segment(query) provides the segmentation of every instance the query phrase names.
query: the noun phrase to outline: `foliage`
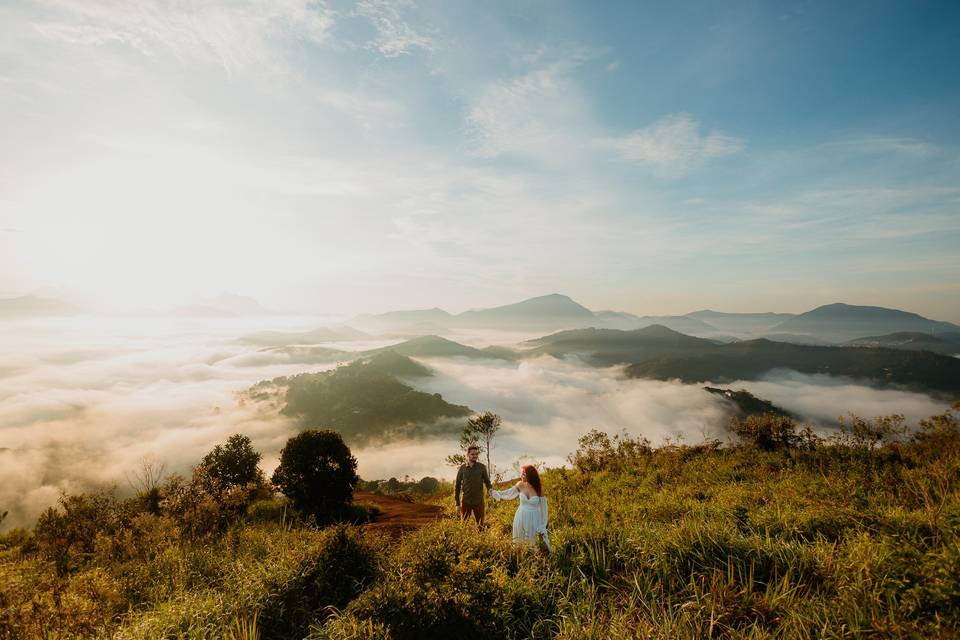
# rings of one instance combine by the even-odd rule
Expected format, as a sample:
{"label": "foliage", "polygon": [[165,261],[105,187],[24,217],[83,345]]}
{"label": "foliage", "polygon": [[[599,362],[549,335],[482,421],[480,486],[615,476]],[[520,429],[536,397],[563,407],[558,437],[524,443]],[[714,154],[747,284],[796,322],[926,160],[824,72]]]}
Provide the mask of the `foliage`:
{"label": "foliage", "polygon": [[793,419],[787,416],[768,414],[761,415],[749,415],[744,419],[737,417],[730,418],[729,429],[739,437],[741,441],[765,451],[796,448],[801,441],[801,436]]}
{"label": "foliage", "polygon": [[280,462],[271,480],[291,502],[296,509],[320,519],[325,519],[348,503],[352,497],[353,490],[359,480],[356,471],[357,462],[339,434],[329,430],[307,430],[291,438],[281,451]]}
{"label": "foliage", "polygon": [[128,483],[134,491],[137,498],[142,504],[142,509],[156,514],[160,513],[160,502],[162,498],[160,487],[165,469],[165,464],[155,460],[149,455],[140,460],[139,467],[127,476]]}
{"label": "foliage", "polygon": [[210,483],[208,489],[211,493],[219,491],[226,491],[249,484],[262,485],[264,481],[263,474],[258,465],[262,457],[260,453],[253,449],[250,437],[240,434],[231,435],[225,444],[218,445],[202,459],[201,464],[205,469],[205,477]]}
{"label": "foliage", "polygon": [[129,522],[130,515],[121,503],[108,490],[94,493],[61,496],[58,507],[50,507],[41,514],[34,529],[34,533],[40,552],[53,561],[58,575],[63,576],[76,569],[94,553],[98,536],[113,536]]}
{"label": "foliage", "polygon": [[645,438],[632,438],[627,433],[615,434],[612,438],[607,434],[596,429],[593,429],[579,438],[577,451],[567,458],[575,468],[583,472],[598,471],[604,469],[617,469],[634,464],[650,455],[652,451],[650,441]]}
{"label": "foliage", "polygon": [[[485,454],[488,473],[493,477],[494,473],[491,461],[491,452],[494,438],[502,423],[502,419],[496,414],[488,411],[469,418],[461,433],[460,442],[461,449],[465,451],[472,446],[478,446]],[[445,459],[449,466],[458,466],[466,462],[464,454],[452,454]]]}

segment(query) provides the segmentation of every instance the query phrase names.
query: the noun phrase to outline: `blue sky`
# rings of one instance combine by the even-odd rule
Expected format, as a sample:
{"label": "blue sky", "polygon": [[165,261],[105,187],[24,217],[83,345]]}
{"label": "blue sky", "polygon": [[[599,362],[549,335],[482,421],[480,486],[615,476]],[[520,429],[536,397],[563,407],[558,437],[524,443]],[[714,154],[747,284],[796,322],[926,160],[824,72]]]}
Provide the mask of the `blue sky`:
{"label": "blue sky", "polygon": [[588,306],[646,313],[682,313],[696,309],[800,311],[834,301],[897,307],[960,322],[960,85],[955,60],[960,58],[960,7],[954,3],[893,2],[831,3],[314,2],[303,0],[186,3],[165,1],[45,0],[0,5],[0,256],[0,294],[51,293],[107,308],[164,307],[229,291],[254,296],[273,308],[350,313],[425,306],[462,310],[552,292],[565,292]]}

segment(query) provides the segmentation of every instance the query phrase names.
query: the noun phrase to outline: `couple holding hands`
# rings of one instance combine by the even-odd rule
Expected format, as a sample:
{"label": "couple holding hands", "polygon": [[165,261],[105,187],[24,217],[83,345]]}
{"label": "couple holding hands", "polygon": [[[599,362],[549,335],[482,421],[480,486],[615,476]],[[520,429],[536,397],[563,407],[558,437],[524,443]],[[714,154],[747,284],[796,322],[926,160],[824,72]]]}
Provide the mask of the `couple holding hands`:
{"label": "couple holding hands", "polygon": [[493,489],[486,466],[478,461],[480,449],[472,444],[467,450],[465,463],[459,467],[456,479],[454,496],[456,506],[463,520],[472,513],[479,525],[483,526],[484,516],[484,489],[488,490],[493,500],[511,500],[519,497],[520,502],[513,520],[513,540],[516,545],[525,544],[536,545],[538,536],[542,535],[547,549],[551,549],[547,528],[548,516],[547,499],[544,495],[540,478],[536,468],[531,465],[522,467],[520,481],[510,488],[503,490]]}

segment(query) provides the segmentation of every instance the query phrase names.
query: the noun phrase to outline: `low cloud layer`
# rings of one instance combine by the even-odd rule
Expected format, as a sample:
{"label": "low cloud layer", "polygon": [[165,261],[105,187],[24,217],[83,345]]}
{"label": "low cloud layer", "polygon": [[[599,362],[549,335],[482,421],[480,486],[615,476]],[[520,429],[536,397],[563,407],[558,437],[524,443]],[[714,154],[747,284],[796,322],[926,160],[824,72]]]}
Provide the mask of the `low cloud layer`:
{"label": "low cloud layer", "polygon": [[[331,364],[307,365],[255,358],[256,350],[235,340],[252,329],[288,329],[304,327],[250,327],[215,321],[90,321],[68,319],[42,326],[5,326],[0,384],[0,509],[11,512],[3,527],[29,526],[43,509],[56,503],[59,494],[115,485],[123,490],[144,457],[166,464],[167,472],[188,473],[206,452],[235,432],[247,434],[264,457],[263,470],[272,472],[284,443],[300,427],[268,406],[239,402],[236,394],[259,380],[328,368]],[[697,385],[623,378],[619,369],[592,369],[579,363],[546,357],[517,363],[472,360],[424,360],[437,374],[414,383],[419,389],[442,394],[447,401],[497,413],[505,420],[492,454],[495,467],[509,477],[517,460],[523,455],[556,467],[576,448],[578,438],[592,428],[647,437],[657,445],[669,439],[696,442],[708,437],[726,438],[723,425],[730,408]],[[820,425],[828,426],[850,411],[867,417],[903,412],[911,422],[944,410],[946,405],[921,394],[874,389],[825,377],[778,372],[759,382],[744,382],[729,386],[746,389]],[[456,436],[354,448],[364,478],[453,476],[443,459],[458,448]]]}

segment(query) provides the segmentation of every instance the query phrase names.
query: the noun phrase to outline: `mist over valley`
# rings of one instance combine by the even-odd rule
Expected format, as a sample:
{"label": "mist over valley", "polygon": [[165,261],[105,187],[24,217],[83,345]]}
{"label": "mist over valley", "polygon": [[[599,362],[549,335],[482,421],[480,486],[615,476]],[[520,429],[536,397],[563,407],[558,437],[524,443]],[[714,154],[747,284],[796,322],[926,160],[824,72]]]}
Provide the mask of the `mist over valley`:
{"label": "mist over valley", "polygon": [[[559,467],[589,429],[649,438],[654,443],[730,438],[724,424],[739,408],[705,386],[747,391],[825,432],[835,429],[838,417],[850,412],[869,417],[901,412],[911,422],[943,411],[957,390],[959,360],[945,347],[935,352],[917,350],[916,333],[902,334],[922,324],[939,346],[954,344],[954,326],[891,311],[858,327],[859,315],[842,313],[822,330],[807,327],[806,339],[831,342],[839,336],[862,333],[867,346],[814,347],[764,339],[803,314],[721,314],[702,312],[672,317],[593,312],[563,295],[550,295],[496,308],[454,315],[431,310],[353,317],[289,316],[259,312],[173,316],[59,315],[62,308],[49,306],[5,317],[0,392],[0,505],[11,513],[4,527],[25,526],[62,494],[113,485],[127,491],[129,478],[145,458],[164,464],[167,472],[187,473],[205,452],[234,432],[247,435],[264,455],[263,467],[270,472],[285,441],[303,428],[337,429],[354,450],[362,478],[452,476],[443,458],[455,451],[464,419],[473,413],[492,410],[505,420],[493,454],[496,470],[509,476],[521,456]],[[679,333],[684,317],[699,336]],[[890,339],[873,335],[878,327],[890,330]]]}

